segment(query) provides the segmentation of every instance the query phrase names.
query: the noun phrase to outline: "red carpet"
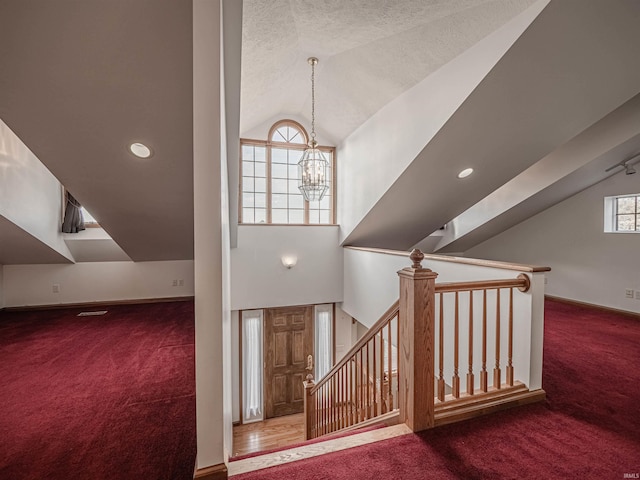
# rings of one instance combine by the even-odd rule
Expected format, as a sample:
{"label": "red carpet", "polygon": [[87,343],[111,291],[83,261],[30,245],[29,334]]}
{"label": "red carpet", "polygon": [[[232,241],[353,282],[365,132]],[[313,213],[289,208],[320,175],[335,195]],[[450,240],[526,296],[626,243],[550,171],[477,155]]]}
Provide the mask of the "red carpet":
{"label": "red carpet", "polygon": [[0,313],[0,480],[106,479],[159,479],[175,480],[192,478],[195,458],[194,335],[194,315],[192,301],[109,307],[107,315],[96,317],[77,317],[78,309],[32,312]]}
{"label": "red carpet", "polygon": [[623,479],[625,474],[640,474],[640,318],[546,301],[544,388],[549,396],[547,401],[412,435],[407,435],[386,441],[234,477],[234,480],[329,479],[347,480],[394,479],[532,479]]}

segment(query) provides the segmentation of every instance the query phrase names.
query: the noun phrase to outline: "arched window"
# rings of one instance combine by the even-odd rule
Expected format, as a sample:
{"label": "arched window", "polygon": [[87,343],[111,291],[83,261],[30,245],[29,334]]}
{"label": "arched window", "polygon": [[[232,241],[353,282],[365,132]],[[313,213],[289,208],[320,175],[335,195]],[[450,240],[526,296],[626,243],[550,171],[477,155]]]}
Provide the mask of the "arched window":
{"label": "arched window", "polygon": [[334,224],[334,167],[335,147],[320,147],[330,164],[330,189],[320,202],[306,202],[298,188],[298,163],[308,143],[308,135],[303,126],[293,120],[282,120],[274,124],[270,130],[266,141],[245,139],[241,140],[241,153],[240,172],[241,184],[240,207],[240,222],[247,224]]}

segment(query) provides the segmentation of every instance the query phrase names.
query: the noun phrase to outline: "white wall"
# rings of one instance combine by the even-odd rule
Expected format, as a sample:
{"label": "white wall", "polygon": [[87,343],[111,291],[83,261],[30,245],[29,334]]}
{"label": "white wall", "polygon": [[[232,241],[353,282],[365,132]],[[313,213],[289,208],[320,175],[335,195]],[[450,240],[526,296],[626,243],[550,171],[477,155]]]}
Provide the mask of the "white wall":
{"label": "white wall", "polygon": [[336,304],[335,313],[335,363],[337,363],[357,340],[355,333],[353,318],[338,306]]}
{"label": "white wall", "polygon": [[[191,260],[178,261],[135,262],[97,262],[70,264],[26,265],[7,265],[3,266],[4,278],[3,298],[5,308],[32,305],[46,305],[174,297],[194,295],[193,271],[195,263]],[[173,286],[173,280],[183,280],[183,286]],[[53,285],[58,285],[59,293],[53,293]]]}
{"label": "white wall", "polygon": [[193,65],[194,191],[194,246],[196,389],[197,469],[225,463],[225,431],[227,427],[224,420],[224,375],[223,346],[225,341],[223,333],[224,308],[223,303],[223,235],[221,205],[222,192],[221,153],[221,117],[223,113],[220,100],[220,66],[221,1],[193,0]]}
{"label": "white wall", "polygon": [[[231,250],[231,309],[236,310],[284,306],[341,302],[343,293],[343,276],[342,249],[338,244],[338,226],[302,226],[240,225],[238,231],[238,247]],[[282,255],[296,255],[297,263],[291,270],[284,267],[281,260]]]}
{"label": "white wall", "polygon": [[62,187],[60,183],[15,134],[0,119],[0,214],[68,259],[73,259],[60,233],[62,205]]}
{"label": "white wall", "polygon": [[627,175],[619,173],[585,190],[467,251],[465,255],[482,258],[542,264],[552,267],[548,275],[547,293],[551,295],[634,312],[640,312],[640,300],[624,298],[626,288],[640,289],[640,234],[603,233],[604,196],[640,193],[640,175]]}
{"label": "white wall", "polygon": [[240,338],[240,319],[239,311],[231,311],[231,346],[232,356],[231,361],[232,367],[231,371],[232,379],[232,422],[240,422]]}

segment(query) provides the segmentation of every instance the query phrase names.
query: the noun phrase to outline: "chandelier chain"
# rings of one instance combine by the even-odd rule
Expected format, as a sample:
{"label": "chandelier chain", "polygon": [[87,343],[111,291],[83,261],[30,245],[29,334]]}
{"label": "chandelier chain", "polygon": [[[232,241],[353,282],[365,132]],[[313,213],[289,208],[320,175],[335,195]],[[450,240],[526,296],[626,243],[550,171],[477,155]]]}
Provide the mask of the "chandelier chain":
{"label": "chandelier chain", "polygon": [[311,137],[312,141],[315,140],[315,135],[316,137],[315,130],[315,62],[311,62],[311,69],[312,71],[311,76],[312,90],[311,94],[312,106],[311,110],[312,124]]}

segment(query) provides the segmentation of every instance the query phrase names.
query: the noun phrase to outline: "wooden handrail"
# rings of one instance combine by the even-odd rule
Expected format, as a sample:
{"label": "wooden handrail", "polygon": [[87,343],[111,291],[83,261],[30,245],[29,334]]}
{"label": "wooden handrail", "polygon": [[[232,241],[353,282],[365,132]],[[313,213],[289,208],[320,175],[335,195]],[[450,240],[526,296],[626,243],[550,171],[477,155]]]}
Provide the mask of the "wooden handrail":
{"label": "wooden handrail", "polygon": [[516,279],[485,280],[481,281],[451,282],[437,283],[435,285],[435,293],[441,293],[467,291],[506,288],[517,288],[522,292],[527,292],[530,287],[530,280],[528,276],[524,274],[520,274]]}
{"label": "wooden handrail", "polygon": [[[547,266],[541,266],[521,264],[490,260],[478,259],[445,255],[424,254],[424,260],[440,261],[453,263],[495,268],[525,272],[544,272],[552,270]],[[411,252],[376,248],[349,246],[344,246],[345,249],[368,252],[389,255],[410,257]]]}
{"label": "wooden handrail", "polygon": [[358,352],[363,347],[374,337],[378,334],[380,329],[397,315],[399,311],[399,299],[382,315],[382,317],[372,325],[364,336],[357,342],[350,349],[342,358],[312,389],[310,393],[315,394],[323,385],[327,383],[332,376],[351,360],[354,354]]}

